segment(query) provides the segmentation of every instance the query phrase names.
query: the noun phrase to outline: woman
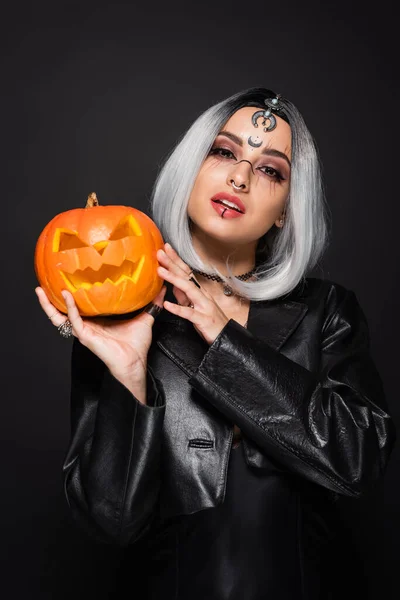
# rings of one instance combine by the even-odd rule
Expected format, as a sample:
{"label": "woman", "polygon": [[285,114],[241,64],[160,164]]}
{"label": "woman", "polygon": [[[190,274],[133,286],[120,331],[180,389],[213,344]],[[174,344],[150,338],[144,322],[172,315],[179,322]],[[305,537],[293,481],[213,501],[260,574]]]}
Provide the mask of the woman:
{"label": "woman", "polygon": [[168,283],[145,310],[129,318],[81,319],[71,294],[65,292],[69,320],[51,305],[41,288],[35,288],[42,308],[63,335],[73,334],[71,405],[72,438],[64,463],[65,493],[74,517],[95,539],[124,546],[138,545],[149,569],[149,598],[186,599],[312,599],[329,597],[329,580],[323,577],[335,521],[335,502],[339,496],[357,497],[371,488],[383,475],[396,435],[387,410],[381,380],[370,357],[367,322],[353,292],[334,282],[305,276],[318,261],[326,245],[326,216],[316,147],[300,114],[291,102],[264,88],[252,88],[236,94],[207,110],[197,119],[168,158],[157,179],[152,198],[152,215],[168,243],[158,252],[159,274]]}

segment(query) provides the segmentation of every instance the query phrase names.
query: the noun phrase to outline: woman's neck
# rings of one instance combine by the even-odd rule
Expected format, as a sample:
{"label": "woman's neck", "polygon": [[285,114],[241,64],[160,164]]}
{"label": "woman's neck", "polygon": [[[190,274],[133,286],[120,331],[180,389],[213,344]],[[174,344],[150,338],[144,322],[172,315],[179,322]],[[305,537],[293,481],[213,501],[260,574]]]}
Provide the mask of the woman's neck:
{"label": "woman's neck", "polygon": [[[221,274],[228,275],[225,262],[229,257],[229,264],[234,275],[241,275],[250,271],[255,267],[255,251],[256,243],[245,246],[233,246],[229,247],[212,238],[207,237],[201,233],[192,234],[192,241],[196,252],[206,265],[213,265]],[[248,305],[248,301],[235,295],[227,296],[224,292],[222,283],[207,278],[201,275],[195,274],[201,286],[209,292],[221,308],[233,310],[240,310]]]}
{"label": "woman's neck", "polygon": [[255,256],[256,242],[243,246],[233,245],[229,246],[205,235],[200,232],[196,232],[196,234],[192,234],[192,240],[195,251],[206,265],[213,265],[221,273],[227,276],[226,262],[228,258],[230,267],[234,275],[241,275],[253,269],[255,265]]}

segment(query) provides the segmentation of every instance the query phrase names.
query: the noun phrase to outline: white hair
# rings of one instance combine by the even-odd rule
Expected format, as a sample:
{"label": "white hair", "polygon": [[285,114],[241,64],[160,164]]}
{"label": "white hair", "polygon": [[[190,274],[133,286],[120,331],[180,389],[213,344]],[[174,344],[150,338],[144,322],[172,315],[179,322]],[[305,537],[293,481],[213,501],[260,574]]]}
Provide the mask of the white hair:
{"label": "white hair", "polygon": [[256,258],[257,270],[257,280],[244,282],[234,277],[227,258],[226,266],[230,279],[219,272],[217,268],[203,263],[193,246],[187,210],[189,199],[201,166],[208,155],[216,137],[226,122],[236,111],[245,106],[257,106],[265,109],[264,98],[277,96],[273,91],[263,88],[249,88],[231,96],[208,109],[198,117],[168,156],[156,179],[151,197],[152,218],[160,229],[165,241],[170,243],[185,263],[195,269],[222,277],[237,293],[251,300],[271,300],[287,294],[299,284],[309,271],[317,264],[325,249],[328,237],[327,210],[323,190],[320,163],[315,143],[300,113],[292,103],[281,96],[280,103],[291,129],[292,143],[292,154],[289,197],[286,204],[284,225],[281,229],[274,225],[258,242]]}

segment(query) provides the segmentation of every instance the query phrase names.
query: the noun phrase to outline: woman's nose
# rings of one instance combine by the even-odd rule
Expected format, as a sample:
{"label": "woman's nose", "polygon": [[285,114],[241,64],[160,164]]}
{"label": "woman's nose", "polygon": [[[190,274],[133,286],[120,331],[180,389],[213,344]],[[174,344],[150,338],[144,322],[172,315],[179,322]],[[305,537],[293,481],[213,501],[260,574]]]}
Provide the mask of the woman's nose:
{"label": "woman's nose", "polygon": [[244,191],[249,188],[250,177],[250,173],[253,169],[251,163],[243,160],[236,164],[230,172],[228,176],[228,183],[237,189]]}

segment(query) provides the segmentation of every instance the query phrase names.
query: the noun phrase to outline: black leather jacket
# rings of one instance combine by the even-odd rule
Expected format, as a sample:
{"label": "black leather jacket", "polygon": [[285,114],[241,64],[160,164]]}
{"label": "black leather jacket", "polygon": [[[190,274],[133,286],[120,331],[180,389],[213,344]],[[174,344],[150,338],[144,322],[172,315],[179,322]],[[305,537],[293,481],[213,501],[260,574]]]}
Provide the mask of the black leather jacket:
{"label": "black leather jacket", "polygon": [[163,311],[154,324],[153,341],[148,360],[148,405],[143,405],[116,379],[96,356],[74,339],[72,358],[71,411],[71,441],[64,462],[65,493],[74,518],[96,539],[125,547],[141,537],[149,528],[156,510],[162,518],[191,513],[223,503],[228,459],[232,443],[234,422],[242,431],[247,464],[262,468],[272,464],[291,475],[296,475],[304,487],[332,497],[338,495],[359,496],[383,475],[395,438],[393,422],[387,411],[381,380],[370,357],[367,323],[354,293],[335,283],[310,277],[286,297],[273,301],[251,302],[247,330],[231,319],[209,347],[189,322]]}

